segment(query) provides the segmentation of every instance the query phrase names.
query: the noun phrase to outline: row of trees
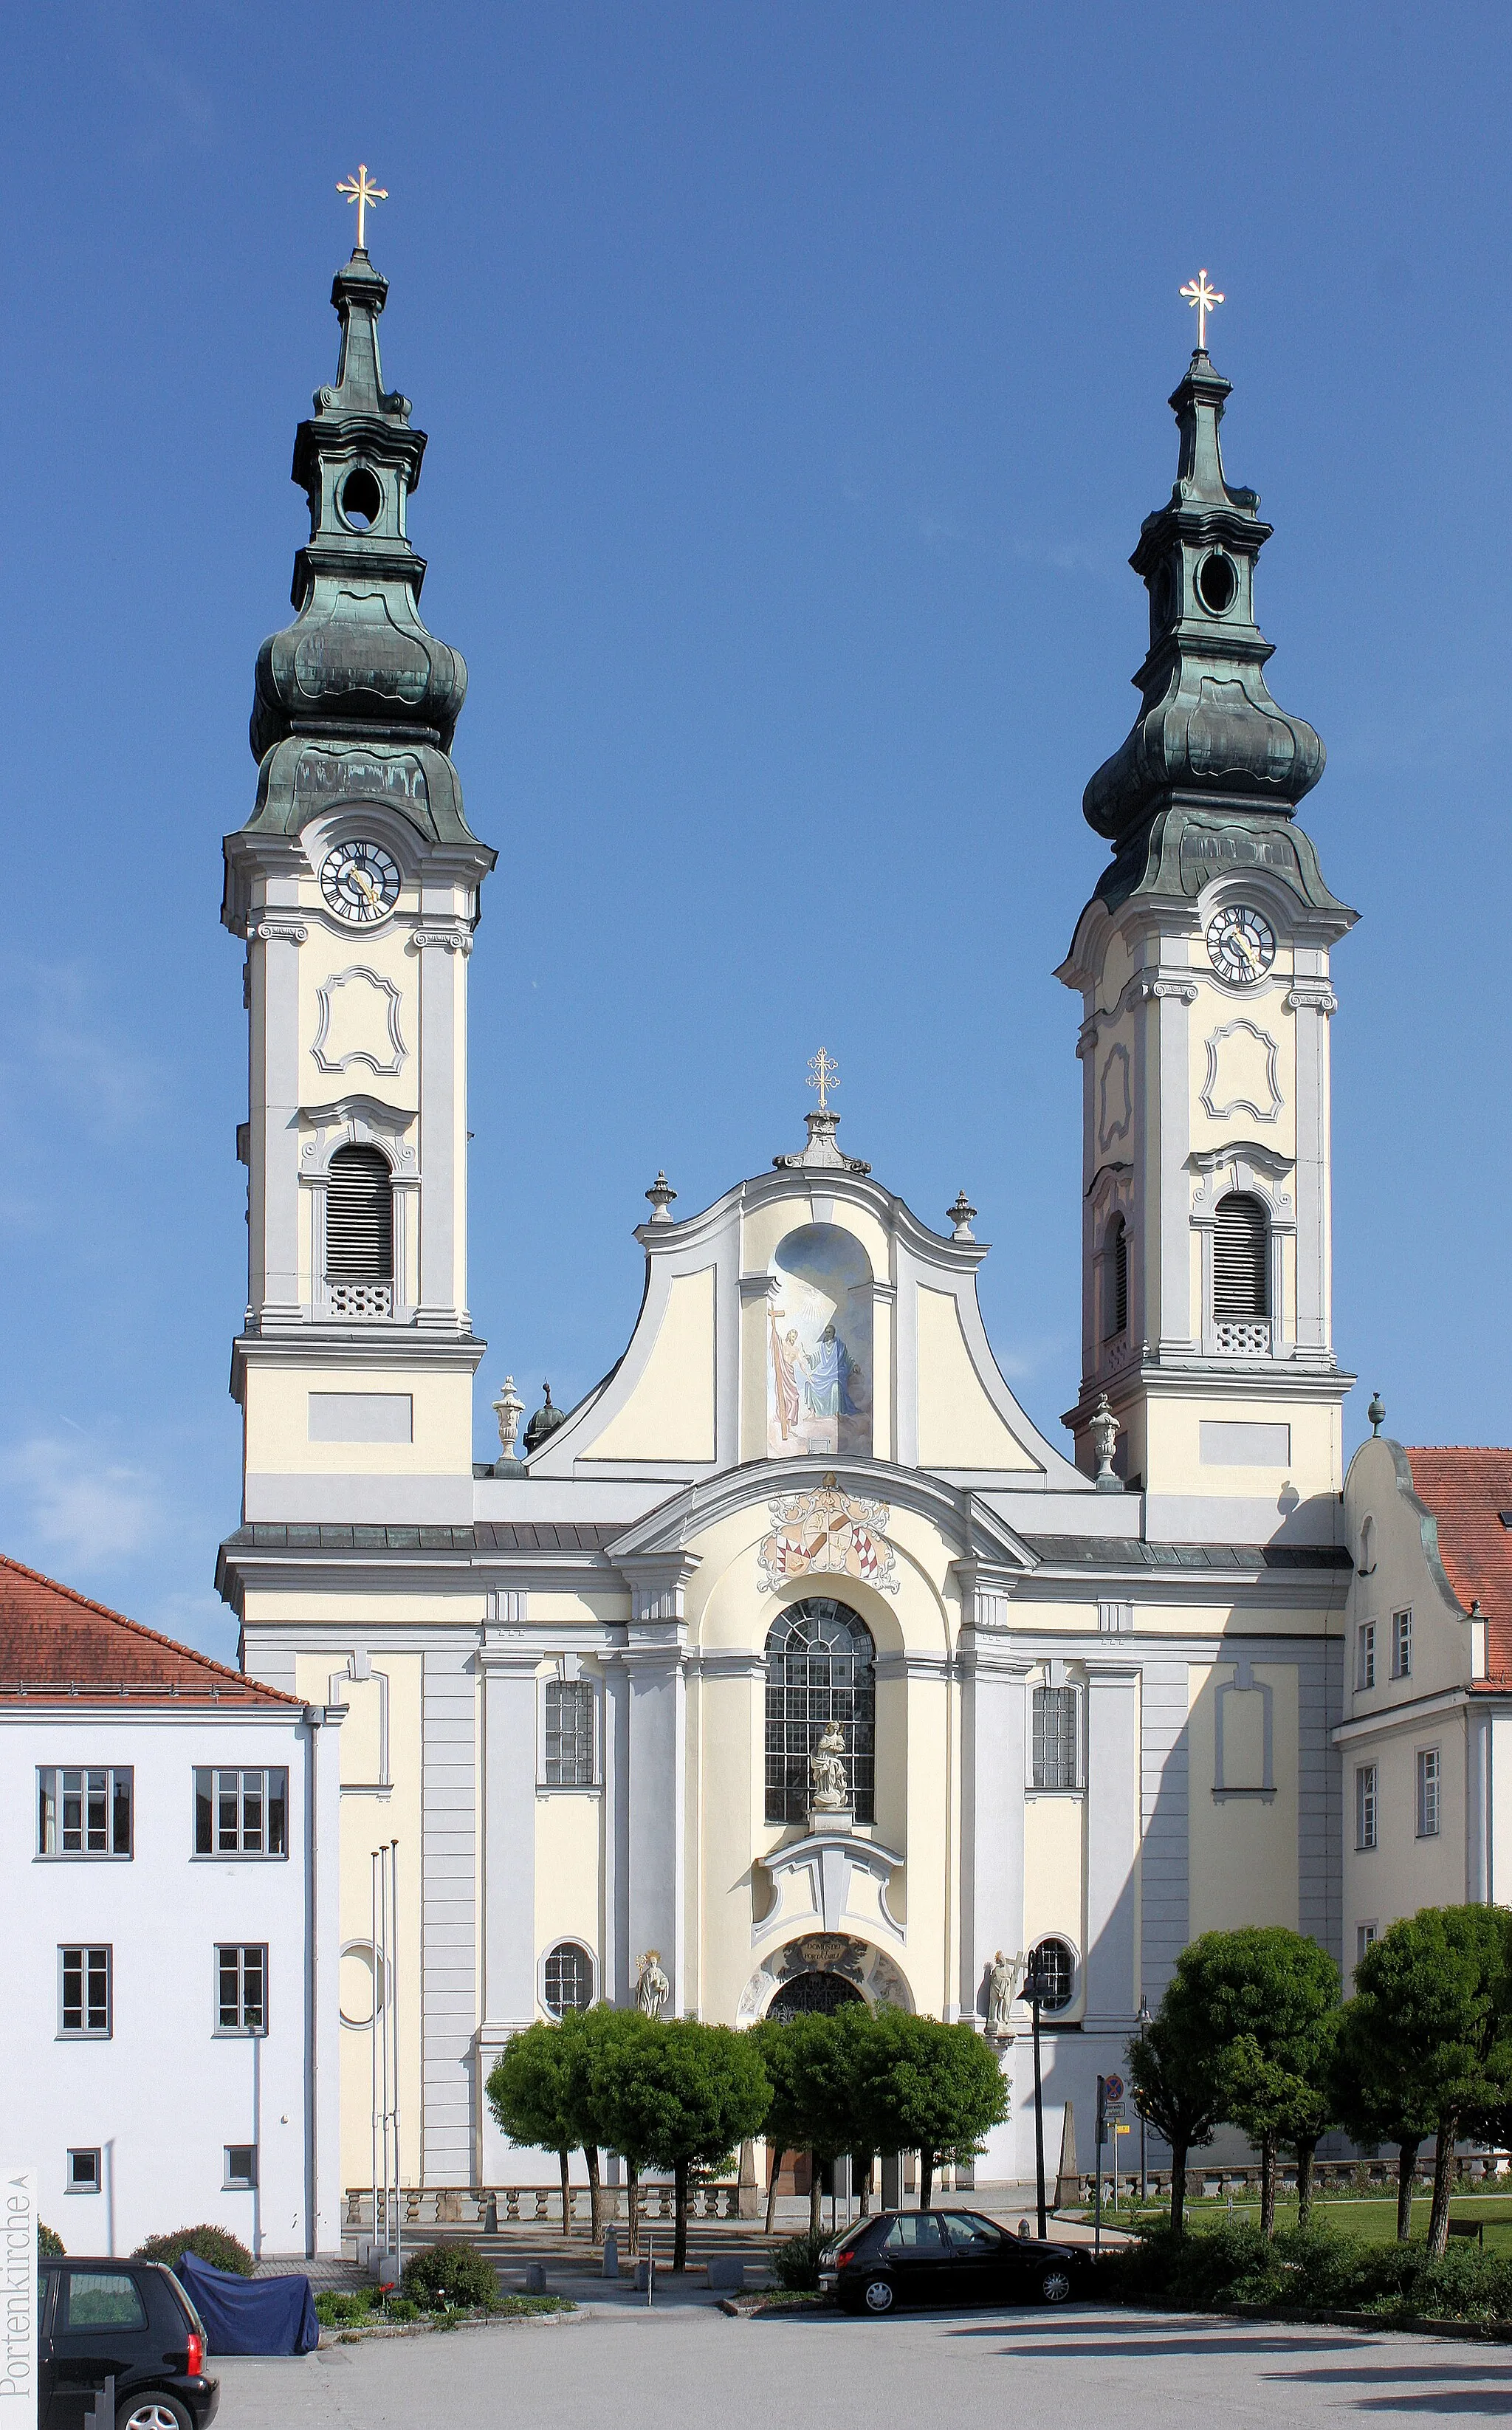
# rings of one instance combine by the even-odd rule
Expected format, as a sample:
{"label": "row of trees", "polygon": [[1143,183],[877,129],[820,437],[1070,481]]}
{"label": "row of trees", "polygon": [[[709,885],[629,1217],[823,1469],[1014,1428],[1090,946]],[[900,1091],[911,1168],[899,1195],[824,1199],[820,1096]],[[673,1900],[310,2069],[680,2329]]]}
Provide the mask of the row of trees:
{"label": "row of trees", "polygon": [[672,2173],[674,2190],[674,2270],[686,2265],[688,2197],[695,2176],[721,2173],[744,2139],[765,2134],[773,2155],[773,2180],[786,2152],[812,2153],[811,2226],[819,2226],[819,2164],[851,2154],[914,2151],[921,2156],[921,2203],[929,2206],[937,2165],[974,2157],[987,2132],[1006,2115],[1006,2089],[995,2057],[972,2029],[886,2008],[874,2014],[857,2002],[830,2016],[806,2016],[740,2033],[690,2021],[661,2022],[603,2005],[553,2024],[537,2023],[511,2038],[487,2080],[491,2113],[511,2142],[557,2152],[561,2171],[564,2233],[568,2223],[570,2155],[581,2148],[589,2175],[593,2238],[601,2238],[601,2152],[616,2153],[626,2169],[634,2241],[638,2176],[650,2167]]}
{"label": "row of trees", "polygon": [[1260,2154],[1262,2232],[1272,2234],[1278,2155],[1289,2151],[1296,2158],[1300,2217],[1311,2211],[1313,2159],[1321,2136],[1337,2126],[1361,2143],[1398,2150],[1398,2236],[1407,2240],[1417,2158],[1425,2141],[1435,2145],[1428,2250],[1445,2252],[1454,2147],[1466,2138],[1506,2149],[1512,2126],[1512,1915],[1480,1906],[1424,1909],[1395,1923],[1358,1959],[1354,1998],[1341,2003],[1338,1969],[1317,1943],[1280,1926],[1203,1935],[1183,1952],[1157,2014],[1129,2047],[1129,2069],[1138,2107],[1172,2148],[1171,2226],[1182,2229],[1187,2158],[1224,2122],[1238,2127]]}

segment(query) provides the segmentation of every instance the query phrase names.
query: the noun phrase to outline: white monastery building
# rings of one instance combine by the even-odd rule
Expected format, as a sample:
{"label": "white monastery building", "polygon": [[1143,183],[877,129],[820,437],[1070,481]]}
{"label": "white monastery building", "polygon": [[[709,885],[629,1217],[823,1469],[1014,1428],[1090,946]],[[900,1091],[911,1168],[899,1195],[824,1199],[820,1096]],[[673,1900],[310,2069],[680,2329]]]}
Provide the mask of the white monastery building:
{"label": "white monastery building", "polygon": [[[224,925],[243,945],[249,1037],[247,1309],[232,1365],[245,1431],[242,1522],[222,1545],[217,1581],[241,1623],[242,1679],[32,1580],[61,1634],[43,1658],[0,1637],[9,1844],[37,1848],[10,1922],[25,1964],[4,2026],[38,2067],[46,2168],[125,2242],[169,2213],[212,2214],[278,2249],[336,2243],[340,2192],[373,2183],[374,2004],[404,2182],[439,2191],[555,2177],[555,2159],[508,2150],[487,2113],[486,2074],[514,2030],[600,1998],[733,2025],[859,1999],[971,2022],[997,2047],[1013,2099],[976,2180],[1024,2182],[1035,2166],[1022,1964],[1042,1953],[1048,2104],[1082,2111],[1195,1934],[1260,1922],[1298,1927],[1349,1967],[1373,1933],[1424,1901],[1512,1897],[1512,1454],[1405,1452],[1376,1433],[1345,1473],[1331,1298],[1330,1061],[1334,950],[1353,924],[1296,813],[1324,765],[1319,736],[1271,697],[1253,588],[1269,525],[1220,459],[1227,386],[1200,345],[1174,394],[1178,474],[1134,551],[1150,619],[1135,728],[1086,788],[1085,818],[1108,847],[1057,976],[1074,996],[1083,1110],[1083,1356],[1062,1452],[1021,1407],[995,1363],[977,1302],[985,1245],[964,1195],[932,1223],[839,1144],[822,1054],[805,1143],[752,1140],[753,1175],[682,1216],[661,1173],[646,1193],[644,1298],[631,1337],[597,1386],[567,1413],[499,1393],[499,1458],[473,1462],[476,1339],[467,1305],[468,974],[495,853],[470,829],[450,749],[467,682],[462,658],[425,630],[407,517],[425,442],[378,363],[385,283],[360,246],[334,281],[341,364],[294,443],[311,529],[294,562],[294,622],[259,651],[252,724],[257,796],[224,848]],[[148,2105],[191,2085],[185,2136],[151,2142],[172,2183],[143,2192]]]}

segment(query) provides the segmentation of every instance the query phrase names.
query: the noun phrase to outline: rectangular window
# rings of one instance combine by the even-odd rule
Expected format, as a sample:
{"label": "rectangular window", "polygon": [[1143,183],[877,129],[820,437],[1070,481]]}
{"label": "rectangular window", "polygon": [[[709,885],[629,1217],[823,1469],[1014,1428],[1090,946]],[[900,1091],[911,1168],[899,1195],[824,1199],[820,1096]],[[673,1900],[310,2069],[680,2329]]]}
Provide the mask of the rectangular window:
{"label": "rectangular window", "polygon": [[1357,1687],[1360,1691],[1373,1689],[1376,1683],[1376,1625],[1373,1621],[1360,1624],[1358,1635]]}
{"label": "rectangular window", "polygon": [[242,2190],[256,2188],[258,2181],[258,2155],[257,2146],[224,2146],[224,2190]]}
{"label": "rectangular window", "polygon": [[97,2148],[69,2149],[68,2155],[67,2191],[74,2193],[97,2193],[101,2187],[101,2151]]}
{"label": "rectangular window", "polygon": [[1355,1773],[1356,1831],[1356,1847],[1361,1850],[1376,1848],[1378,1841],[1378,1783],[1377,1767],[1372,1764],[1358,1768]]}
{"label": "rectangular window", "polygon": [[225,2035],[260,2035],[267,2031],[267,1951],[264,1945],[217,1945],[215,1952],[217,2000],[217,2032]]}
{"label": "rectangular window", "polygon": [[1035,1789],[1072,1789],[1079,1785],[1078,1692],[1073,1687],[1041,1687],[1033,1690],[1032,1754],[1032,1779]]}
{"label": "rectangular window", "polygon": [[545,1685],[543,1777],[546,1787],[591,1786],[594,1780],[594,1688],[591,1680],[570,1681],[552,1679]]}
{"label": "rectangular window", "polygon": [[1375,1942],[1378,1937],[1378,1926],[1374,1922],[1358,1923],[1356,1927],[1356,1964]]}
{"label": "rectangular window", "polygon": [[73,1768],[50,1767],[38,1770],[38,1853],[43,1856],[129,1857],[132,1853],[132,1767]]}
{"label": "rectangular window", "polygon": [[228,1855],[282,1857],[287,1854],[287,1770],[197,1769],[195,1773],[195,1852],[197,1856]]}
{"label": "rectangular window", "polygon": [[124,2271],[72,2269],[63,2273],[66,2281],[66,2315],[61,2305],[54,2326],[65,2325],[70,2330],[144,2332],[148,2325],[141,2295],[133,2277]]}
{"label": "rectangular window", "polygon": [[1391,1674],[1393,1678],[1409,1678],[1412,1671],[1412,1610],[1408,1608],[1394,1613],[1392,1621],[1391,1661]]}
{"label": "rectangular window", "polygon": [[59,2034],[66,2037],[108,2038],[111,2031],[111,1950],[109,1946],[59,1946]]}
{"label": "rectangular window", "polygon": [[1420,1838],[1437,1836],[1439,1830],[1440,1787],[1440,1757],[1438,1748],[1420,1749],[1417,1757],[1417,1834]]}

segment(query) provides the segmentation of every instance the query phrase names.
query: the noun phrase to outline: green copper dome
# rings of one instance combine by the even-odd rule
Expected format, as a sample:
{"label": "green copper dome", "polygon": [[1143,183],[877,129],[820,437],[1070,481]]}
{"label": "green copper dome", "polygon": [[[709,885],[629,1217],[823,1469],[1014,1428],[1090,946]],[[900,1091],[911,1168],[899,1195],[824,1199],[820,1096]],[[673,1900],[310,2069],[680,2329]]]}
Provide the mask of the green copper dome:
{"label": "green copper dome", "polygon": [[472,841],[449,750],[465,696],[467,670],[459,653],[425,630],[418,605],[426,567],[405,532],[407,499],[418,484],[426,437],[410,426],[408,398],[384,388],[376,330],[389,285],[359,248],[335,278],[331,300],[342,325],[337,385],[316,391],[313,416],[298,425],[291,474],[309,499],[310,537],[295,557],[291,594],[296,619],[263,643],[258,658],[249,742],[259,764],[258,805],[248,831],[297,833],[308,819],[344,798],[379,797],[433,841]]}
{"label": "green copper dome", "polygon": [[1288,816],[1323,771],[1324,746],[1310,724],[1283,711],[1270,695],[1262,671],[1273,651],[1254,621],[1253,590],[1255,561],[1272,528],[1259,518],[1257,493],[1226,484],[1218,432],[1230,387],[1199,348],[1171,402],[1180,431],[1179,468],[1170,501],[1146,519],[1130,563],[1146,583],[1150,603],[1150,648],[1134,680],[1144,704],[1123,746],[1096,772],[1084,794],[1084,816],[1122,856],[1135,844],[1136,831],[1162,811],[1188,807],[1216,819]]}

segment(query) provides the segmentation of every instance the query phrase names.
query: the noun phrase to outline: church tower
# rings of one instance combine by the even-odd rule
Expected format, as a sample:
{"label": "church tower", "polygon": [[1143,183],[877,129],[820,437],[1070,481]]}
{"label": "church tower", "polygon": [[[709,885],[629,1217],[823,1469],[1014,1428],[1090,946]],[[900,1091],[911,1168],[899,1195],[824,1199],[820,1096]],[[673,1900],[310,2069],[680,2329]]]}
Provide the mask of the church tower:
{"label": "church tower", "polygon": [[1293,1535],[1328,1536],[1342,1478],[1340,1404],[1352,1380],[1335,1362],[1331,1314],[1329,1021],[1336,1007],[1329,952],[1357,916],[1330,893],[1296,808],[1322,773],[1324,747],[1311,726],[1277,707],[1262,672],[1272,652],[1254,621],[1256,558],[1271,533],[1254,492],[1225,481],[1219,430],[1230,389],[1201,344],[1171,402],[1181,436],[1177,476],[1170,500],[1145,520],[1131,563],[1148,589],[1150,646],[1134,681],[1142,702],[1131,734],[1086,787],[1084,816],[1113,850],[1058,975],[1084,1002],[1083,1381],[1071,1424],[1081,1467],[1096,1468],[1091,1423],[1105,1393],[1122,1429],[1117,1468],[1151,1496],[1150,1534],[1263,1540],[1289,1520]]}
{"label": "church tower", "polygon": [[259,774],[252,817],[224,841],[224,924],[246,942],[245,1002],[250,1023],[249,1118],[238,1136],[248,1176],[248,1308],[233,1358],[233,1390],[244,1411],[245,1521],[472,1522],[471,1380],[482,1354],[467,1309],[467,968],[483,880],[496,857],[470,832],[449,749],[467,687],[461,656],[427,633],[418,611],[425,563],[407,539],[407,509],[425,448],[406,397],[384,389],[376,327],[389,291],[360,241],[331,291],[342,335],[336,386],[320,388],[296,437],[291,475],[309,500],[309,539],[294,558],[291,624],[261,645],[249,734]]}

